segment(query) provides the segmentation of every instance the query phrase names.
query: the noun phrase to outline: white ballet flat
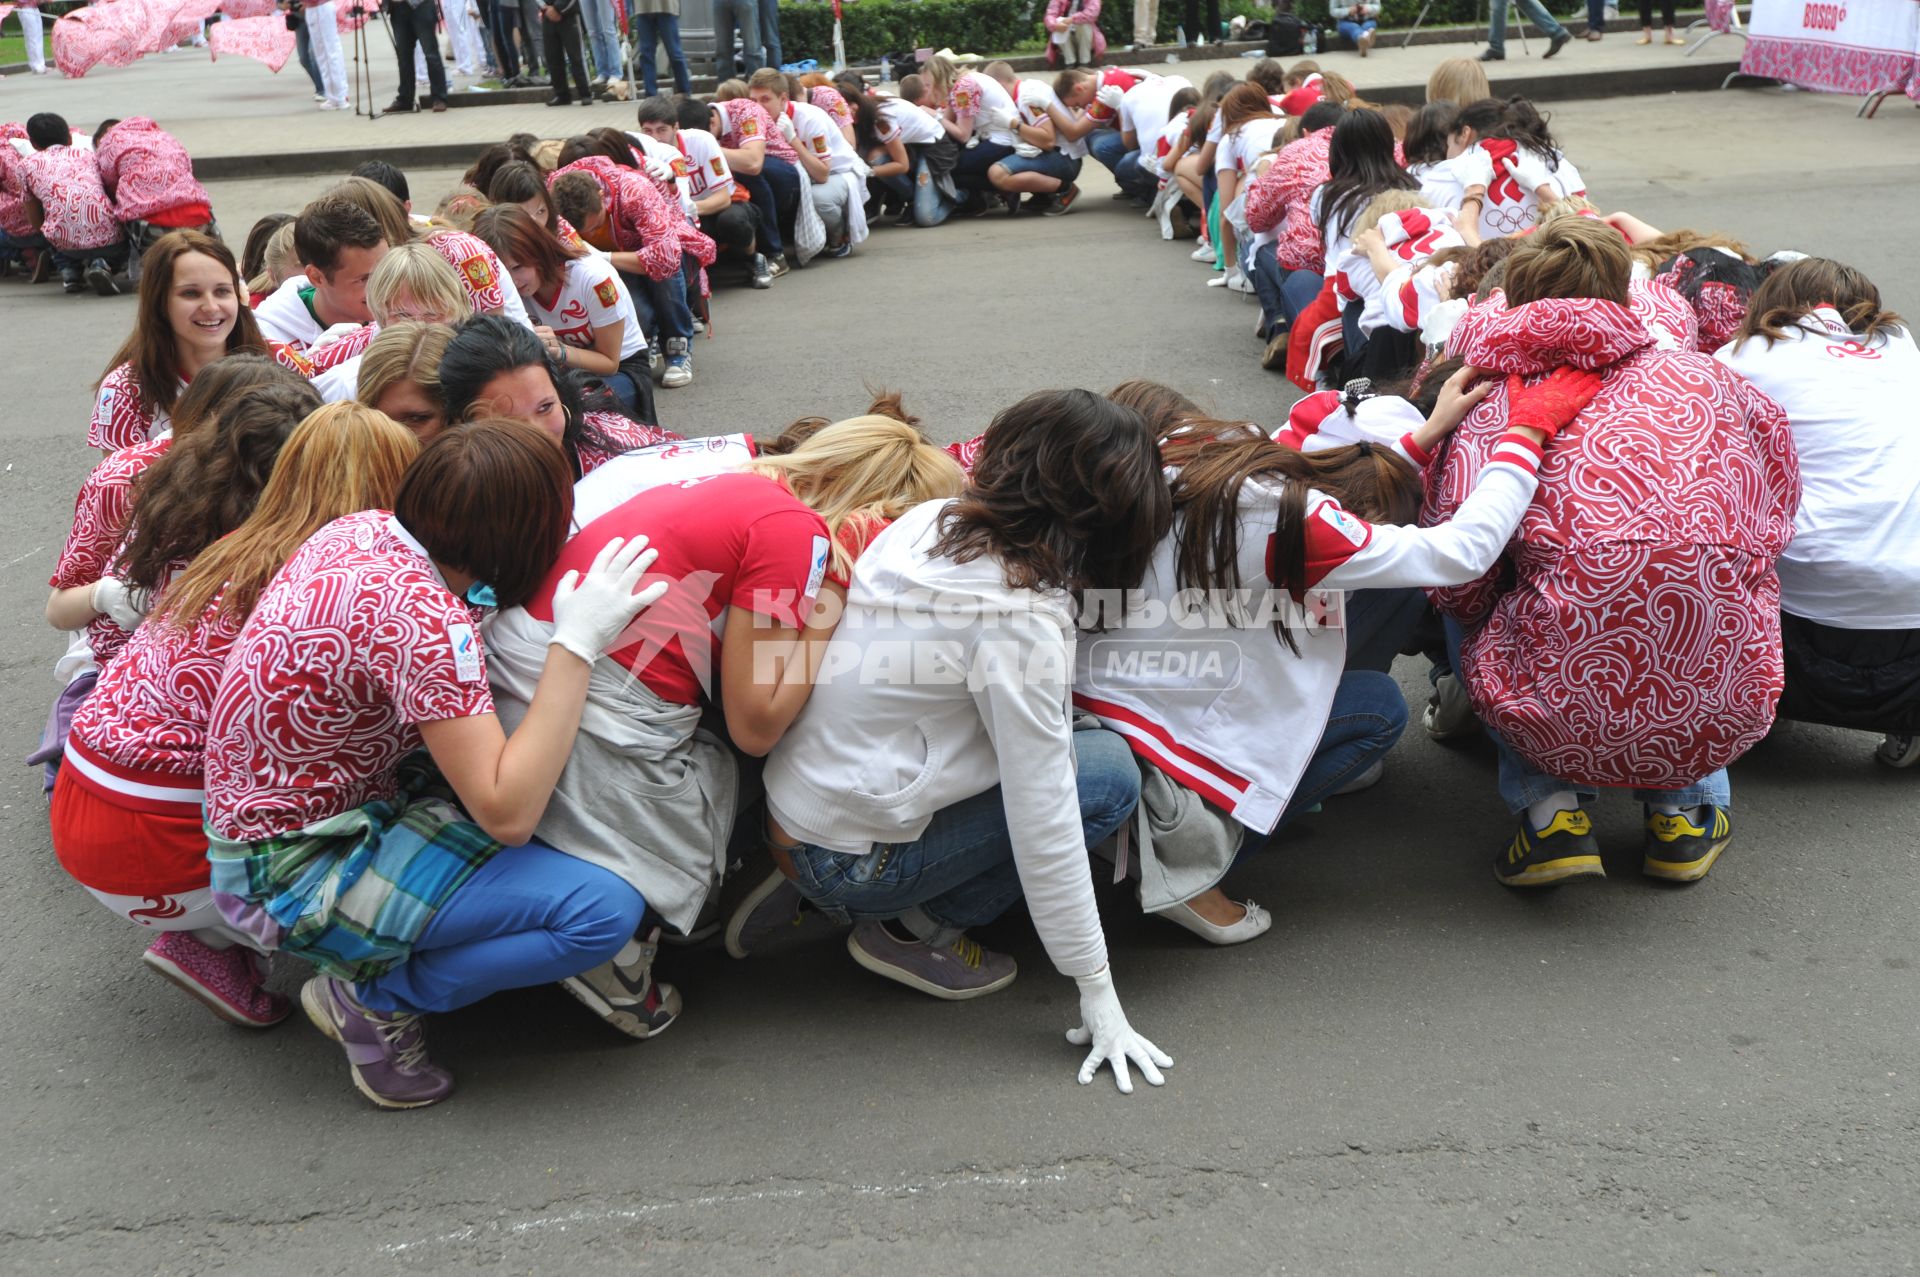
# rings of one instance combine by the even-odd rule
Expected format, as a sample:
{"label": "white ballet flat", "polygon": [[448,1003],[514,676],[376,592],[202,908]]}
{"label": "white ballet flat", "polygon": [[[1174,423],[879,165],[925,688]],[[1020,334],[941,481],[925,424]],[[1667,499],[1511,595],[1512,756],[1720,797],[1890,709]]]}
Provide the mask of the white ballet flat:
{"label": "white ballet flat", "polygon": [[1248,942],[1266,933],[1272,925],[1272,918],[1269,912],[1249,900],[1242,902],[1246,911],[1242,919],[1228,926],[1220,926],[1205,919],[1184,902],[1160,911],[1156,914],[1219,947]]}

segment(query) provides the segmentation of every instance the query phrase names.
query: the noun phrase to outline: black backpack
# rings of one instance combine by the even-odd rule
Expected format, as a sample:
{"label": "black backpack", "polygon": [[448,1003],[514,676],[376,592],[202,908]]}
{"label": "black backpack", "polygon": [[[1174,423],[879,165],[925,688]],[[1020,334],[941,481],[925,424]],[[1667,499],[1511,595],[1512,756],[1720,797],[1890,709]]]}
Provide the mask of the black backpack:
{"label": "black backpack", "polygon": [[1292,13],[1277,13],[1269,20],[1265,52],[1268,57],[1296,57],[1304,51],[1304,33],[1309,24]]}

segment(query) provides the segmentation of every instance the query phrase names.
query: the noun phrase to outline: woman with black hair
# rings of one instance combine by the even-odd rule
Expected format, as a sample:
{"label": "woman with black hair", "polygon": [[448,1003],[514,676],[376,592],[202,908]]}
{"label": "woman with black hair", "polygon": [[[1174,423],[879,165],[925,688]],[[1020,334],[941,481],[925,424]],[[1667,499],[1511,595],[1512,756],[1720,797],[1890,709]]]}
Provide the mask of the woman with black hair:
{"label": "woman with black hair", "polygon": [[1003,411],[988,428],[966,492],[910,509],[875,539],[854,566],[845,613],[824,655],[808,704],[773,749],[766,767],[769,848],[778,867],[822,914],[854,925],[848,950],[868,970],[945,1000],[971,999],[1006,987],[1017,974],[1013,958],[982,949],[964,931],[993,921],[1023,897],[1054,965],[1080,985],[1082,1020],[1068,1040],[1091,1048],[1078,1077],[1088,1083],[1102,1063],[1111,1064],[1121,1090],[1130,1091],[1129,1061],[1154,1085],[1172,1060],[1130,1027],[1114,992],[1086,854],[1126,820],[1138,795],[1138,774],[1120,737],[1102,730],[1075,731],[1069,697],[1076,633],[1087,605],[1137,587],[1170,520],[1169,498],[1151,435],[1139,414],[1082,390],[1040,392]]}
{"label": "woman with black hair", "polygon": [[1352,229],[1370,202],[1377,196],[1389,190],[1419,190],[1419,183],[1400,166],[1395,154],[1395,137],[1385,117],[1374,110],[1349,110],[1333,128],[1328,154],[1329,178],[1314,195],[1310,207],[1312,220],[1320,233],[1326,269],[1329,274],[1350,243]]}
{"label": "woman with black hair", "polygon": [[440,364],[439,379],[449,424],[491,416],[509,417],[529,422],[560,441],[576,480],[613,457],[639,447],[676,440],[682,436],[608,412],[588,411],[583,405],[580,386],[557,365],[548,349],[530,329],[498,316],[480,315],[459,324]]}

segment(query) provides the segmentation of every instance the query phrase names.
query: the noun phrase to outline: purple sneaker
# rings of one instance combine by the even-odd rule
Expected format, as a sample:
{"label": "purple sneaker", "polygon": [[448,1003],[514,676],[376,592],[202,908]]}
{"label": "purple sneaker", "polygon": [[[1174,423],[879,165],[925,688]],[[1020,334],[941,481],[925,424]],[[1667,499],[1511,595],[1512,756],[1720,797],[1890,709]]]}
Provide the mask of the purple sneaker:
{"label": "purple sneaker", "polygon": [[450,1073],[428,1061],[419,1015],[375,1013],[357,1003],[349,983],[325,976],[310,979],[301,991],[301,1003],[316,1028],[345,1048],[356,1087],[376,1105],[393,1110],[428,1106],[445,1098],[453,1088]]}
{"label": "purple sneaker", "polygon": [[1013,957],[988,950],[962,935],[946,947],[937,948],[921,942],[900,940],[880,922],[864,921],[856,924],[846,944],[856,963],[874,973],[943,1000],[965,1000],[995,992],[1013,983],[1018,967]]}
{"label": "purple sneaker", "polygon": [[729,908],[724,941],[728,955],[742,960],[783,935],[802,928],[809,919],[821,919],[822,915],[807,907],[797,887],[776,869],[758,881],[736,901],[726,901]]}
{"label": "purple sneaker", "polygon": [[284,1020],[292,1012],[290,999],[264,989],[265,959],[240,945],[216,950],[186,931],[162,932],[145,951],[141,961],[230,1023],[251,1028],[268,1028]]}

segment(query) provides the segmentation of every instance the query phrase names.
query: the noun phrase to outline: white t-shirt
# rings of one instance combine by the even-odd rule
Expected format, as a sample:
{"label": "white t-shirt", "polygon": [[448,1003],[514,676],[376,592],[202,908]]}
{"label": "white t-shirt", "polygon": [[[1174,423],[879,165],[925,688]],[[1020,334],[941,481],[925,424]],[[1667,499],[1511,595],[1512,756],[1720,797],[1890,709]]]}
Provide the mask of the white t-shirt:
{"label": "white t-shirt", "polygon": [[627,135],[632,141],[637,153],[643,157],[656,159],[675,168],[676,176],[676,191],[683,214],[690,219],[696,216],[693,204],[693,196],[686,175],[680,172],[674,161],[680,160],[680,152],[673,146],[659,141],[646,134],[631,130]]}
{"label": "white t-shirt", "polygon": [[678,147],[673,163],[685,170],[683,179],[694,199],[703,199],[721,190],[731,191],[734,180],[717,139],[704,130],[681,130],[677,133]]}
{"label": "white t-shirt", "polygon": [[303,351],[320,337],[325,328],[309,309],[306,298],[311,295],[314,287],[303,272],[289,277],[254,309],[254,315],[264,337],[281,342]]}
{"label": "white t-shirt", "polygon": [[1230,135],[1226,136],[1216,152],[1215,172],[1237,171],[1250,174],[1258,157],[1270,149],[1273,138],[1286,122],[1279,118],[1257,118],[1245,121]]}
{"label": "white t-shirt", "polygon": [[1169,119],[1154,136],[1141,138],[1140,162],[1143,168],[1165,180],[1172,177],[1163,160],[1177,148],[1183,148],[1192,113],[1190,109]]}
{"label": "white t-shirt", "polygon": [[[1481,208],[1479,232],[1482,239],[1501,238],[1521,233],[1534,227],[1538,200],[1532,191],[1519,191],[1515,183],[1499,181],[1505,174],[1497,172],[1495,182]],[[1420,177],[1422,196],[1432,206],[1458,209],[1463,201],[1465,186],[1457,166],[1462,156],[1435,164]],[[1581,195],[1586,191],[1584,180],[1573,165],[1556,152],[1552,180],[1561,195]]]}
{"label": "white t-shirt", "polygon": [[880,100],[880,120],[876,132],[882,142],[891,141],[897,134],[904,145],[929,144],[939,141],[945,132],[932,115],[913,104],[898,98],[886,98]]}
{"label": "white t-shirt", "polygon": [[523,297],[534,323],[550,326],[563,343],[582,349],[594,346],[593,329],[624,321],[619,357],[622,362],[639,353],[648,344],[627,289],[609,260],[595,253],[569,260],[564,279],[551,307],[543,305],[536,296]]}
{"label": "white t-shirt", "polygon": [[1770,347],[1761,337],[1723,347],[1714,356],[1780,405],[1788,417],[1798,458],[1802,491],[1792,540],[1778,561],[1782,609],[1794,615],[1823,624],[1852,629],[1920,629],[1920,431],[1913,426],[1913,409],[1920,396],[1920,352],[1903,329],[1867,342],[1851,333],[1833,309],[1822,306]]}
{"label": "white t-shirt", "polygon": [[1118,116],[1118,126],[1122,133],[1133,132],[1144,154],[1151,141],[1159,136],[1170,117],[1170,102],[1182,88],[1193,87],[1180,75],[1144,79],[1123,95]]}
{"label": "white t-shirt", "polygon": [[992,110],[1015,111],[1015,103],[999,83],[980,73],[968,71],[957,79],[950,94],[949,107],[955,121],[976,120],[976,131],[984,142],[1011,147],[1018,141],[1010,130],[991,130],[978,123],[978,117],[982,112]]}
{"label": "white t-shirt", "polygon": [[829,113],[808,103],[789,101],[785,113],[794,125],[796,150],[805,149],[827,161],[830,174],[855,170],[860,161],[838,125]]}

